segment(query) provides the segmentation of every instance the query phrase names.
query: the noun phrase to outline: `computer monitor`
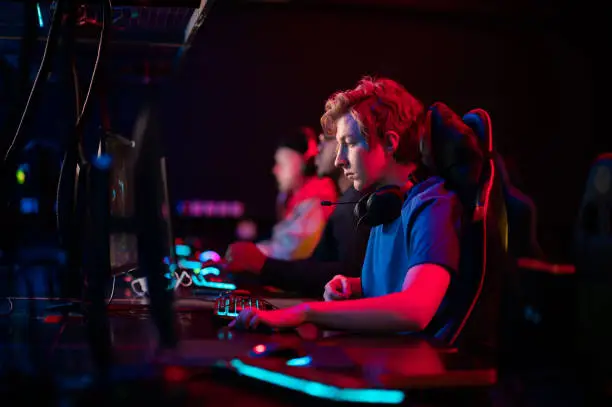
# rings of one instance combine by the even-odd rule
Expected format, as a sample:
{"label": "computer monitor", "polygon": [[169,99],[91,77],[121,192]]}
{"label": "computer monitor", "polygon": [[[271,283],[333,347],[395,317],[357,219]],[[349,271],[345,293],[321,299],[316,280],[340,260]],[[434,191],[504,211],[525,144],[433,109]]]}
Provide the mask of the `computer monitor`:
{"label": "computer monitor", "polygon": [[172,224],[172,209],[167,180],[166,160],[163,145],[160,115],[155,104],[144,107],[136,122],[132,139],[132,154],[126,158],[129,177],[125,179],[132,185],[134,196],[132,211],[137,240],[138,266],[147,278],[150,312],[158,328],[160,343],[164,348],[176,345],[177,337],[174,328],[174,320],[173,305],[174,291],[168,289],[168,281],[166,277],[168,266],[164,262],[164,257],[168,256],[172,259],[170,267],[175,264],[175,251]]}
{"label": "computer monitor", "polygon": [[173,211],[169,194],[166,157],[162,154],[153,160],[138,164],[142,158],[138,156],[142,151],[142,145],[148,142],[156,142],[145,140],[151,132],[156,130],[147,129],[148,126],[156,126],[152,123],[141,123],[141,121],[149,121],[149,108],[145,108],[138,119],[132,140],[115,134],[109,135],[106,139],[106,150],[112,161],[110,171],[110,212],[111,216],[110,245],[110,261],[113,276],[136,269],[139,262],[138,249],[138,230],[136,226],[136,195],[136,176],[137,166],[149,166],[151,170],[140,169],[146,173],[150,171],[150,176],[156,179],[157,186],[153,190],[157,195],[154,199],[158,214],[161,218],[161,227],[163,239],[163,249],[159,256],[170,268],[176,265],[176,252],[174,243],[173,220]]}

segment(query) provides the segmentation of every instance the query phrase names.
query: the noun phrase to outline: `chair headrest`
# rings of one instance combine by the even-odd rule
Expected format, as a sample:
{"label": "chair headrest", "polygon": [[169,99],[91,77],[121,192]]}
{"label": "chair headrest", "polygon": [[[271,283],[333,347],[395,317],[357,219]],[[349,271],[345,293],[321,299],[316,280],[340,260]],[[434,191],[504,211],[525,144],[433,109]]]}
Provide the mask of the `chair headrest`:
{"label": "chair headrest", "polygon": [[492,134],[492,128],[491,119],[489,115],[485,110],[478,108],[471,110],[463,116],[463,121],[472,128],[482,147],[483,151],[488,152],[493,158],[501,180],[501,184],[504,191],[512,187],[512,183],[509,174],[507,170],[505,161],[502,156],[495,152]]}
{"label": "chair headrest", "polygon": [[463,122],[469,126],[473,131],[479,142],[483,151],[489,152],[493,150],[492,129],[490,116],[485,110],[478,108],[471,110],[463,116]]}
{"label": "chair headrest", "polygon": [[479,186],[483,167],[484,155],[473,130],[463,122],[461,118],[446,105],[440,102],[436,102],[429,109],[426,120],[426,128],[430,131],[423,139],[421,146],[424,162],[433,172],[442,176],[446,181],[449,188],[459,193],[460,197],[470,200],[469,204],[474,205],[473,197]]}
{"label": "chair headrest", "polygon": [[477,108],[470,111],[463,116],[463,121],[474,130],[474,133],[478,138],[484,150],[489,152],[494,161],[503,192],[507,195],[524,202],[526,205],[533,206],[533,201],[514,186],[507,169],[506,162],[502,155],[496,153],[492,137],[492,126],[489,114],[483,109]]}

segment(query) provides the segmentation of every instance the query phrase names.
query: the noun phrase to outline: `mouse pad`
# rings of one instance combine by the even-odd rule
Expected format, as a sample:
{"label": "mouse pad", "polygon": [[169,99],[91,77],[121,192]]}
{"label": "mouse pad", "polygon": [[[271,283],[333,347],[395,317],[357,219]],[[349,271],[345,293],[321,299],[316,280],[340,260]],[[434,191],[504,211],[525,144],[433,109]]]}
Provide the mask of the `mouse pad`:
{"label": "mouse pad", "polygon": [[314,345],[308,353],[312,360],[309,366],[326,370],[337,370],[354,369],[359,366],[339,347],[335,346],[322,346]]}
{"label": "mouse pad", "polygon": [[158,360],[158,363],[180,366],[201,366],[199,367],[213,366],[220,360],[229,360],[240,357],[246,356],[253,346],[253,343],[215,340],[182,340],[176,351],[168,354]]}

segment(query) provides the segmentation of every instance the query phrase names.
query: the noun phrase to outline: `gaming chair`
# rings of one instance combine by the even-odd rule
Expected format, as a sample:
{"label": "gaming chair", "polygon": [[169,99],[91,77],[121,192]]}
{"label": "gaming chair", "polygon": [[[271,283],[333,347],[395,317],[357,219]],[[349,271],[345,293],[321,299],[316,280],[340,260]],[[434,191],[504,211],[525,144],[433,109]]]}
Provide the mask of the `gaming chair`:
{"label": "gaming chair", "polygon": [[[573,269],[573,265],[560,265],[547,262],[537,239],[536,229],[537,223],[536,209],[532,199],[513,185],[507,172],[503,157],[493,149],[492,157],[498,177],[505,206],[507,222],[506,226],[507,236],[502,238],[508,254],[501,283],[500,330],[500,367],[509,368],[529,364],[552,361],[557,359],[556,344],[563,345],[558,339],[567,326],[567,317],[572,301],[567,301],[572,283],[568,278],[559,278],[558,274],[569,275]],[[464,122],[470,126],[481,141],[485,143],[491,130],[491,121],[487,112],[481,109],[473,109],[463,117]]]}
{"label": "gaming chair", "polygon": [[[567,345],[567,334],[568,316],[572,314],[574,290],[574,264],[554,264],[547,261],[537,239],[536,229],[537,223],[536,209],[532,199],[513,185],[507,172],[503,157],[494,151],[493,159],[501,184],[507,215],[509,266],[503,280],[502,299],[502,334],[506,367],[520,365],[526,363],[530,365],[541,363],[549,364],[567,363],[558,357],[559,352],[565,352]],[[474,131],[481,141],[485,140],[490,121],[487,113],[481,109],[474,109],[466,114],[463,119]]]}
{"label": "gaming chair", "polygon": [[491,154],[493,149],[492,136],[489,130],[486,143],[479,143],[471,128],[464,123],[450,108],[441,103],[436,103],[430,108],[427,121],[430,132],[429,139],[422,143],[423,159],[433,171],[445,179],[447,187],[457,193],[464,206],[467,226],[461,239],[461,257],[459,269],[463,296],[457,299],[457,307],[453,303],[454,322],[443,326],[434,319],[426,329],[427,333],[447,344],[454,346],[461,346],[462,342],[476,344],[481,348],[493,350],[497,349],[498,329],[494,326],[484,328],[475,326],[471,321],[477,320],[475,316],[489,314],[488,320],[496,321],[499,311],[500,274],[504,268],[505,258],[504,240],[506,233],[505,210],[501,187],[496,173]]}
{"label": "gaming chair", "polygon": [[591,167],[581,205],[575,232],[575,281],[577,288],[577,326],[575,332],[577,336],[580,353],[610,372],[612,361],[612,353],[609,349],[612,341],[612,326],[609,322],[612,314],[612,153],[599,155]]}
{"label": "gaming chair", "polygon": [[[572,275],[575,269],[572,264],[555,264],[548,262],[537,238],[537,210],[533,201],[530,197],[514,186],[508,173],[504,159],[498,152],[493,151],[496,171],[499,175],[506,207],[508,226],[508,235],[507,242],[509,255],[516,260],[520,269],[555,275]],[[485,111],[481,109],[473,109],[463,117],[464,122],[470,126],[481,141],[485,140],[487,129],[486,123],[490,123],[490,119]]]}

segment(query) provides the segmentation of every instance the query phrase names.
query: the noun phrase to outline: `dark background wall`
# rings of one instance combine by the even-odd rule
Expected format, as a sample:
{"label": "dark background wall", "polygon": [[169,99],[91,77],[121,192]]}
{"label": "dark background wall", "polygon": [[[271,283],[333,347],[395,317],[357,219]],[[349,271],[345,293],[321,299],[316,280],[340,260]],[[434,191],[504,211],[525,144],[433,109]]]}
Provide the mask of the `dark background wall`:
{"label": "dark background wall", "polygon": [[[219,1],[184,59],[178,79],[165,83],[162,94],[171,185],[174,199],[244,200],[249,215],[266,221],[274,217],[275,184],[270,173],[275,142],[289,128],[304,124],[317,125],[326,98],[334,91],[352,86],[364,74],[387,76],[397,80],[427,104],[441,99],[460,113],[479,106],[491,113],[497,147],[508,159],[522,190],[533,197],[539,209],[539,234],[545,249],[554,260],[571,260],[571,235],[589,164],[596,154],[611,148],[607,137],[595,131],[595,93],[603,85],[595,80],[594,55],[599,55],[591,31],[576,29],[576,15],[550,21],[530,14],[528,7],[517,13],[475,13],[344,7],[293,7],[278,5],[221,6]],[[140,59],[164,59],[163,65],[168,69],[169,50],[152,49],[124,46],[114,55],[111,70],[110,96],[114,129],[129,135],[139,106],[151,99],[152,87],[137,78],[126,82],[125,65],[139,65]],[[68,123],[62,119],[69,102],[58,84],[51,85],[37,119],[34,132],[62,139]],[[90,55],[81,63],[90,66]],[[98,125],[94,122],[89,128],[92,133]]]}
{"label": "dark background wall", "polygon": [[593,67],[588,47],[556,26],[530,23],[526,20],[399,12],[393,13],[362,10],[292,10],[280,7],[252,7],[244,9],[219,9],[212,13],[186,60],[182,84],[173,91],[180,103],[168,102],[167,107],[176,127],[169,147],[176,196],[243,199],[256,216],[273,216],[274,182],[269,176],[275,140],[286,128],[304,123],[317,124],[326,97],[336,90],[350,87],[365,73],[395,78],[426,103],[443,100],[460,113],[479,106],[489,111],[493,119],[496,142],[500,151],[507,156],[525,192],[532,196],[540,210],[539,230],[545,249],[555,258],[569,257],[568,245],[589,162],[604,145],[595,138],[593,106],[594,94]]}

